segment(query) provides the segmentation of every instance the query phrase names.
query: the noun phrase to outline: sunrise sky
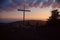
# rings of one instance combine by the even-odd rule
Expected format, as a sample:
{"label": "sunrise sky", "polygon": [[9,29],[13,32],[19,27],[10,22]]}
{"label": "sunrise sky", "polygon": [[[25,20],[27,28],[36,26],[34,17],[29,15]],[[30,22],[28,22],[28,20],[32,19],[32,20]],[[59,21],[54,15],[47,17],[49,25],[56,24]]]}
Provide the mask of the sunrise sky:
{"label": "sunrise sky", "polygon": [[16,10],[20,8],[21,9],[22,8],[23,10],[24,1],[25,3],[26,9],[31,10],[31,12],[26,12],[26,18],[25,16],[26,20],[47,20],[51,14],[51,11],[54,9],[58,8],[59,10],[60,6],[57,4],[60,4],[60,0],[0,0],[0,20],[3,19],[1,20],[8,19],[21,20],[23,19],[23,12],[19,11]]}

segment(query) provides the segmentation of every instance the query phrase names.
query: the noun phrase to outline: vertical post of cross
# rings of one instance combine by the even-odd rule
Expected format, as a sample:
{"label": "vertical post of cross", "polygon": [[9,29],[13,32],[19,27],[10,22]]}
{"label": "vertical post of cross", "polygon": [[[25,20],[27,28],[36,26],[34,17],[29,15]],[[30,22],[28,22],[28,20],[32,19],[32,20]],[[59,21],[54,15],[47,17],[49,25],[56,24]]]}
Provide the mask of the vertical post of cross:
{"label": "vertical post of cross", "polygon": [[[24,6],[23,17],[23,24],[25,21],[25,4]],[[24,3],[25,3],[25,2],[24,1]]]}

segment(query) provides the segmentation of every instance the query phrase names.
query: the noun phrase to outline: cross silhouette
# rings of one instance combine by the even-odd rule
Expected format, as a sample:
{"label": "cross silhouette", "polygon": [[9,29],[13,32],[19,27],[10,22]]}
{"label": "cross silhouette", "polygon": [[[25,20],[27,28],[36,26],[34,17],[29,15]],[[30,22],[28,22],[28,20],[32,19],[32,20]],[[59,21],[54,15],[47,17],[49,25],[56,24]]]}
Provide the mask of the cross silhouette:
{"label": "cross silhouette", "polygon": [[23,9],[18,9],[18,11],[23,11],[23,24],[25,21],[25,12],[30,12],[30,10],[26,10],[25,7],[25,1],[24,4]]}

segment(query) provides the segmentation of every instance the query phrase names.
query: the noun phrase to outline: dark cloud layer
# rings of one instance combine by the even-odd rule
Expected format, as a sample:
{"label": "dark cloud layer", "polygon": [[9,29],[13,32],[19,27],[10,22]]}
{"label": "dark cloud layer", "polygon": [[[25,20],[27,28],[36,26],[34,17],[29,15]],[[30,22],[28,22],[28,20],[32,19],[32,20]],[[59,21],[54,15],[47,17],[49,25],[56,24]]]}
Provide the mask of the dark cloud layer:
{"label": "dark cloud layer", "polygon": [[47,7],[51,6],[53,8],[57,8],[55,7],[60,8],[60,0],[0,0],[0,11],[5,11],[12,10],[18,7],[19,6],[23,6],[24,5],[24,1],[25,3],[26,8],[29,7],[39,7],[44,8],[42,7]]}

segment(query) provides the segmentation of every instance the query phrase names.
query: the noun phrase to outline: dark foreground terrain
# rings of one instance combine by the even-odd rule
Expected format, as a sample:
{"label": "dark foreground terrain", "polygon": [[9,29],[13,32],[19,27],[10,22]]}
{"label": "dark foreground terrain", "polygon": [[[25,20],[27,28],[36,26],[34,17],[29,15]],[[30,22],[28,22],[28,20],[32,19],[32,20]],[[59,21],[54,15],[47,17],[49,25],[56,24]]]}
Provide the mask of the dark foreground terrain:
{"label": "dark foreground terrain", "polygon": [[46,24],[46,22],[42,21],[26,21],[24,25],[23,26],[22,21],[18,21],[20,22],[7,23],[6,24],[4,23],[0,23],[0,40],[58,40],[59,36],[59,32],[60,30],[59,26],[57,27],[51,26]]}

